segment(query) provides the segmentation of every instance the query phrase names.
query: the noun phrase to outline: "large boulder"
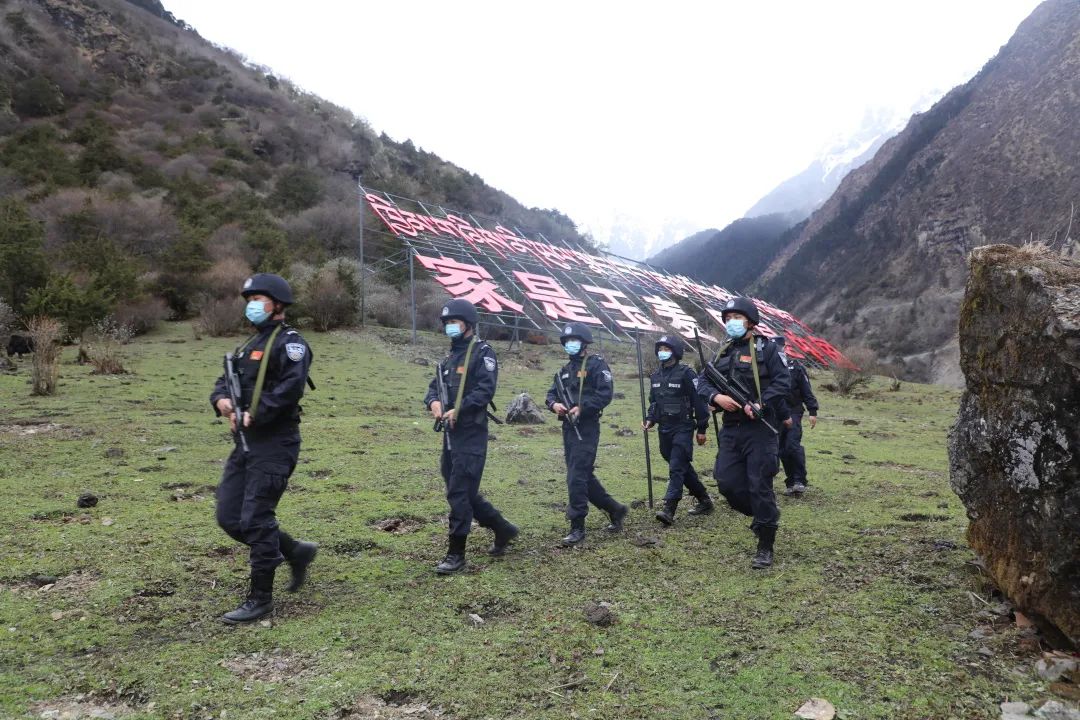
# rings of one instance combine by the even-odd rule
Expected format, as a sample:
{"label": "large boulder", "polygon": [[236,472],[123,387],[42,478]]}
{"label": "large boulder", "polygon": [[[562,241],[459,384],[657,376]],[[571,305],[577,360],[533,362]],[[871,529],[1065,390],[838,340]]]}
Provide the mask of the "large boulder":
{"label": "large boulder", "polygon": [[973,250],[959,325],[960,361],[966,384],[956,422],[949,435],[950,485],[967,507],[969,544],[981,556],[994,580],[1016,605],[1050,620],[1074,642],[1080,642],[1080,263],[1064,260],[1040,248],[993,245]]}
{"label": "large boulder", "polygon": [[541,424],[545,423],[544,411],[536,404],[528,393],[522,393],[517,395],[507,408],[506,417],[506,422],[510,424]]}

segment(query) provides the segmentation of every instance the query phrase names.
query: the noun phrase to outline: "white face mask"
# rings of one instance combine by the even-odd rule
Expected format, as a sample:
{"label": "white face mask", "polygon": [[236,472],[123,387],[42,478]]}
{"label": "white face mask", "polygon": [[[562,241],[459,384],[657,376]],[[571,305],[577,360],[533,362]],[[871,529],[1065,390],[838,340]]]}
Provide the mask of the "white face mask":
{"label": "white face mask", "polygon": [[577,340],[569,340],[564,344],[564,348],[568,355],[572,356],[578,354],[581,350],[582,345],[581,341]]}
{"label": "white face mask", "polygon": [[665,362],[671,359],[672,355],[671,351],[662,350],[657,352],[657,357],[661,362]]}

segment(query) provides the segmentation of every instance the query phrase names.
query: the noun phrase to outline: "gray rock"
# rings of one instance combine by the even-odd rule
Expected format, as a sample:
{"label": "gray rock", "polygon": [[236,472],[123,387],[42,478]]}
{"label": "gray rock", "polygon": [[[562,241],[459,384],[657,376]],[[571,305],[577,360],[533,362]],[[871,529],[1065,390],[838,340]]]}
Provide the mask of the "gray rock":
{"label": "gray rock", "polygon": [[1065,674],[1076,670],[1077,666],[1077,662],[1071,658],[1058,656],[1050,656],[1039,660],[1036,664],[1036,671],[1041,678],[1049,682],[1056,682]]}
{"label": "gray rock", "polygon": [[950,484],[965,506],[969,520],[967,539],[973,551],[984,558],[990,576],[1018,609],[1044,616],[1074,642],[1080,642],[1080,546],[1075,540],[1080,531],[1080,451],[1080,412],[1073,401],[1080,389],[1080,264],[1034,248],[991,245],[971,251],[971,268],[959,321],[960,360],[966,383],[956,422],[949,434]]}
{"label": "gray rock", "polygon": [[536,404],[528,393],[521,393],[515,397],[508,407],[506,413],[506,422],[510,424],[542,424],[546,422],[544,415],[546,411],[542,409]]}
{"label": "gray rock", "polygon": [[1012,714],[1022,716],[1026,715],[1030,712],[1031,708],[1028,704],[1021,702],[1004,702],[1000,704],[1000,708],[1003,715]]}
{"label": "gray rock", "polygon": [[1042,718],[1045,720],[1080,720],[1080,711],[1074,708],[1070,708],[1059,702],[1055,701],[1049,701],[1034,712],[1035,717]]}

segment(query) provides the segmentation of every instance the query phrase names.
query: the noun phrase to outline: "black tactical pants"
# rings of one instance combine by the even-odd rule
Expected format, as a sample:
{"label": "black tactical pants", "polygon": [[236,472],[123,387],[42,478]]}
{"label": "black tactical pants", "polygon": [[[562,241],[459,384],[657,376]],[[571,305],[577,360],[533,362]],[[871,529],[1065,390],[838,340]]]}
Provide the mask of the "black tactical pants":
{"label": "black tactical pants", "polygon": [[672,432],[666,432],[662,430],[659,434],[660,455],[669,463],[669,479],[664,501],[677,501],[682,498],[684,486],[695,497],[701,499],[707,497],[707,490],[700,480],[693,466],[693,429],[682,429]]}
{"label": "black tactical pants", "polygon": [[577,428],[583,438],[579,441],[568,421],[563,425],[564,457],[567,469],[568,504],[566,514],[572,524],[576,521],[583,521],[587,515],[589,502],[608,513],[616,509],[621,505],[604,488],[594,473],[594,469],[600,433],[599,417],[591,420],[581,421]]}
{"label": "black tactical pants", "polygon": [[779,454],[785,473],[785,485],[790,488],[796,483],[807,484],[805,452],[801,442],[802,436],[802,415],[792,415],[793,424],[791,428],[780,426]]}
{"label": "black tactical pants", "polygon": [[479,493],[479,488],[486,460],[486,450],[473,451],[447,450],[444,443],[441,459],[440,467],[446,488],[446,497],[450,508],[449,519],[449,535],[465,536],[469,534],[473,517],[482,527],[489,528],[494,527],[501,522],[501,513]]}
{"label": "black tactical pants", "polygon": [[245,454],[238,443],[226,462],[221,481],[216,491],[216,517],[219,525],[232,539],[250,546],[249,559],[253,572],[273,570],[291,554],[296,544],[295,540],[279,528],[275,512],[288,480],[297,463],[300,446],[299,432],[293,431],[284,435],[259,438],[250,433],[248,438],[250,453]]}
{"label": "black tactical pants", "polygon": [[721,431],[714,473],[719,491],[732,508],[745,515],[753,517],[753,527],[777,527],[780,515],[773,489],[773,480],[778,471],[778,438],[761,421],[748,421],[734,425],[725,425]]}

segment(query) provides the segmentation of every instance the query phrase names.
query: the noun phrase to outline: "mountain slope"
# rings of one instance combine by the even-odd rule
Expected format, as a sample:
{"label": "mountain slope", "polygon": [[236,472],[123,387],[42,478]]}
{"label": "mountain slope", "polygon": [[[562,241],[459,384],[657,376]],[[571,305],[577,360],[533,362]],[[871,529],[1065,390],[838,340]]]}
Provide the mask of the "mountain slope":
{"label": "mountain slope", "polygon": [[736,220],[720,231],[710,230],[695,234],[649,259],[651,265],[722,286],[730,290],[741,292],[755,281],[768,265],[792,224],[788,216],[779,213],[759,217]]}
{"label": "mountain slope", "polygon": [[[58,313],[70,305],[92,305],[97,315],[146,294],[166,297],[178,315],[193,312],[199,296],[218,294],[251,269],[291,273],[298,262],[314,265],[355,254],[359,218],[356,182],[361,175],[366,186],[539,230],[549,237],[584,241],[568,218],[556,211],[528,209],[469,172],[413,145],[376,135],[363,120],[206,41],[156,0],[6,0],[0,13],[0,200],[5,216],[38,219],[41,229],[17,258],[0,269],[0,298],[19,309]],[[48,279],[27,290],[14,267],[46,261]],[[368,259],[400,250],[398,241],[371,233],[365,236]]]}
{"label": "mountain slope", "polygon": [[1035,238],[1063,247],[1072,204],[1080,195],[1080,134],[1074,119],[1080,115],[1080,4],[1072,0],[1047,0],[1022,24],[1007,45],[968,83],[953,90],[927,112],[914,117],[900,135],[888,141],[870,162],[849,174],[837,191],[786,244],[752,291],[792,310],[837,342],[865,342],[879,352],[903,363],[910,376],[943,380],[956,379],[955,340],[957,310],[966,274],[966,254],[974,247],[993,242],[1019,244]]}

